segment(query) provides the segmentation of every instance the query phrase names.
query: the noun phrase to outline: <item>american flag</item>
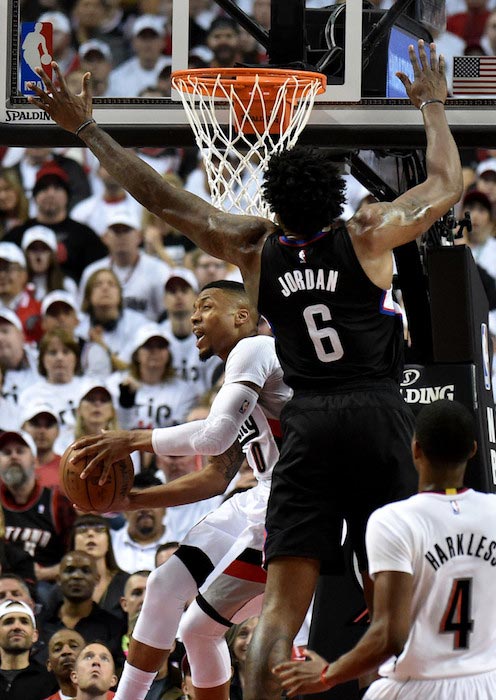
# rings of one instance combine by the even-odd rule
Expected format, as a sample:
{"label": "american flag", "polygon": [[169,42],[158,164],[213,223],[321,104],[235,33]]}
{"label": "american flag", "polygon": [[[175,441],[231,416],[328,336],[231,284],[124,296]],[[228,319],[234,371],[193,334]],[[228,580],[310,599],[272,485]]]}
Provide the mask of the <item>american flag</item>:
{"label": "american flag", "polygon": [[470,56],[468,57],[454,57],[453,70],[453,95],[496,95],[496,56]]}

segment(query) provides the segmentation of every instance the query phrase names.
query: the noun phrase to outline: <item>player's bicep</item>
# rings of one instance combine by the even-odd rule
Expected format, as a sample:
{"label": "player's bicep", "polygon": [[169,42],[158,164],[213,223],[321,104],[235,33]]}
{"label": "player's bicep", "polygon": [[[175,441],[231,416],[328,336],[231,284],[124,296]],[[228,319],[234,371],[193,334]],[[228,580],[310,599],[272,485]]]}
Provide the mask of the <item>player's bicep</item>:
{"label": "player's bicep", "polygon": [[373,203],[362,206],[350,220],[347,226],[355,245],[366,251],[372,256],[378,256],[399,246],[414,240],[429,229],[437,219],[445,213],[446,207],[441,199],[433,196],[425,182],[406,192],[392,202]]}

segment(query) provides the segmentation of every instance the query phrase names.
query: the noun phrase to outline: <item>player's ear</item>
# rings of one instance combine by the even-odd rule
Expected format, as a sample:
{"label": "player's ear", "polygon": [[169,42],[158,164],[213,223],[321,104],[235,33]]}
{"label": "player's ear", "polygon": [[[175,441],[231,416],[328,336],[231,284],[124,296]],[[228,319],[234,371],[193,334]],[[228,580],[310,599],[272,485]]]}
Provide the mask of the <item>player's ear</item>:
{"label": "player's ear", "polygon": [[246,308],[241,307],[237,309],[236,315],[236,319],[237,325],[242,325],[246,323],[249,319],[250,317],[250,313],[248,309]]}
{"label": "player's ear", "polygon": [[478,449],[478,445],[477,441],[474,441],[472,449],[467,459],[467,460],[472,458],[476,453]]}
{"label": "player's ear", "polygon": [[124,612],[127,612],[127,601],[126,597],[122,596],[121,595],[119,602],[121,607]]}

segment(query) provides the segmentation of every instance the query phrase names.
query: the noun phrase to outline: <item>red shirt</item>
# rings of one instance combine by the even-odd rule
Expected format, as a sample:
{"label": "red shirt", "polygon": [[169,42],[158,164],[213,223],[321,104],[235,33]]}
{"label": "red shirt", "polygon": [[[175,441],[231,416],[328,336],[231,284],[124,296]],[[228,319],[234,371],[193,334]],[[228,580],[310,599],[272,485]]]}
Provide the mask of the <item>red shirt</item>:
{"label": "red shirt", "polygon": [[459,36],[466,42],[467,46],[480,44],[480,39],[484,32],[487,19],[491,13],[489,10],[483,9],[479,10],[473,10],[469,12],[460,13],[453,15],[447,17],[447,30]]}
{"label": "red shirt", "polygon": [[60,455],[54,455],[54,458],[49,462],[42,465],[36,464],[36,479],[41,485],[51,488],[60,485],[59,472],[59,468],[61,457]]}
{"label": "red shirt", "polygon": [[34,287],[28,285],[21,293],[16,301],[15,307],[14,311],[20,319],[22,324],[26,342],[31,343],[38,343],[43,335],[41,324],[41,302],[34,297]]}

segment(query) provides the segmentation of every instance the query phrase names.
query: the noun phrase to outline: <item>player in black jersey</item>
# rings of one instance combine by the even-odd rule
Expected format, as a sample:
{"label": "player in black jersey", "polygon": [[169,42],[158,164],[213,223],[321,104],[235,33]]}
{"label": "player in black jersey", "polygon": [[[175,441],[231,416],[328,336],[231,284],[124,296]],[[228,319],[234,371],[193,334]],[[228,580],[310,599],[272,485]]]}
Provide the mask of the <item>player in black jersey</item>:
{"label": "player in black jersey", "polygon": [[[124,149],[98,127],[93,118],[88,74],[84,75],[81,96],[71,95],[55,62],[52,66],[59,88],[39,68],[46,90],[32,86],[37,95],[31,99],[62,127],[80,136],[102,164],[141,204],[195,242],[203,251],[239,266],[251,300],[268,319],[275,334],[286,381],[296,390],[285,411],[281,460],[276,469],[269,508],[267,549],[268,575],[263,614],[251,645],[245,700],[265,700],[278,697],[279,688],[269,669],[289,656],[292,640],[304,616],[323,561],[331,568],[339,564],[339,533],[342,515],[347,517],[355,546],[360,553],[366,519],[371,509],[414,488],[414,477],[399,472],[413,426],[395,384],[401,358],[400,323],[391,297],[392,249],[420,236],[461,197],[462,181],[459,156],[442,107],[447,95],[444,58],[438,58],[432,43],[428,59],[423,41],[419,41],[418,58],[413,45],[409,50],[415,81],[398,73],[414,106],[422,112],[427,139],[427,179],[390,203],[365,204],[343,228],[334,224],[341,212],[342,182],[317,152],[297,150],[271,158],[264,191],[275,212],[277,224],[261,217],[228,215],[186,191],[173,188],[131,152]],[[200,691],[199,700],[208,700]]]}

